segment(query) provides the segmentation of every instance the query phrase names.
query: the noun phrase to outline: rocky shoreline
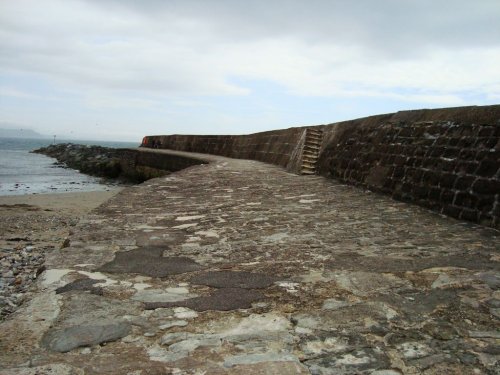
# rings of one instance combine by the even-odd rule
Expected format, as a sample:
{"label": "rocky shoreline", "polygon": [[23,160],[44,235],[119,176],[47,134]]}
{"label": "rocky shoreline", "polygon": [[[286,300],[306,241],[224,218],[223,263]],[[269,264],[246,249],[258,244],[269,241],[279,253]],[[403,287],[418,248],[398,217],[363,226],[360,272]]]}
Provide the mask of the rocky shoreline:
{"label": "rocky shoreline", "polygon": [[26,302],[30,300],[36,291],[35,283],[39,276],[45,269],[45,258],[48,253],[65,245],[65,240],[79,221],[81,216],[122,189],[116,188],[111,191],[33,195],[29,196],[0,197],[0,321],[4,320]]}
{"label": "rocky shoreline", "polygon": [[24,204],[17,204],[13,205],[0,205],[0,211],[2,215],[0,220],[2,228],[1,232],[0,265],[1,274],[0,283],[0,321],[12,313],[30,297],[31,287],[38,276],[44,269],[45,255],[50,251],[60,246],[64,239],[70,232],[70,228],[76,225],[78,218],[74,215],[61,214],[35,206]]}
{"label": "rocky shoreline", "polygon": [[78,170],[83,173],[94,176],[116,179],[121,177],[121,173],[120,160],[118,156],[117,149],[93,145],[91,146],[68,143],[51,145],[32,151],[31,152],[41,154],[57,159],[59,163],[62,163],[70,168]]}

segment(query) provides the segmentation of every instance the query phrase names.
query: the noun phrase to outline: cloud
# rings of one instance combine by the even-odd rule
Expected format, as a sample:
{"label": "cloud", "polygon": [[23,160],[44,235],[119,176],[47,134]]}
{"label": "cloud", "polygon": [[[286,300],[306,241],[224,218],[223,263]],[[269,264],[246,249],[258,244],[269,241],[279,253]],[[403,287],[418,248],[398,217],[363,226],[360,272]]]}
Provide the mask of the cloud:
{"label": "cloud", "polygon": [[[500,97],[500,4],[498,0],[465,1],[427,0],[411,1],[389,0],[309,0],[240,1],[236,0],[148,0],[20,0],[16,1],[0,1],[0,70],[9,83],[2,94],[28,100],[44,95],[40,87],[33,94],[15,86],[15,76],[42,82],[56,93],[67,92],[80,103],[79,111],[127,108],[158,111],[157,116],[163,116],[170,105],[174,110],[192,108],[209,111],[205,98],[253,97],[264,94],[247,82],[266,81],[280,88],[283,96],[352,99],[368,98],[439,105],[462,105],[473,96],[487,102]],[[232,114],[229,118],[236,123],[239,114]],[[267,115],[262,114],[261,121],[267,121]],[[175,103],[191,103],[186,107]]]}
{"label": "cloud", "polygon": [[355,95],[362,87],[373,95],[379,91],[402,87],[455,92],[470,84],[490,89],[488,82],[500,80],[497,67],[500,63],[500,28],[499,24],[500,2],[484,0],[473,6],[468,2],[455,1],[452,13],[445,1],[404,2],[388,0],[377,2],[316,1],[306,2],[293,0],[271,2],[207,1],[73,1],[49,0],[44,2],[32,1],[2,2],[0,67],[9,71],[38,73],[49,77],[59,83],[113,90],[134,90],[165,95],[193,94],[200,95],[240,95],[248,93],[247,88],[231,84],[230,76],[273,80],[297,95]]}

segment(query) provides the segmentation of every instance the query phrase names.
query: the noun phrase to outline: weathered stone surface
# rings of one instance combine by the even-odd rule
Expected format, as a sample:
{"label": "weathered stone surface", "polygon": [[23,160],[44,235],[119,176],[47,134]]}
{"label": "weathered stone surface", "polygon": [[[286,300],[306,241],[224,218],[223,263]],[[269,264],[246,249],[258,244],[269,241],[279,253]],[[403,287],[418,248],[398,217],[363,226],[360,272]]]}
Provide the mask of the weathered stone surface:
{"label": "weathered stone surface", "polygon": [[370,373],[375,370],[386,369],[390,367],[388,358],[387,358],[381,353],[370,348],[358,348],[349,353],[330,355],[324,356],[320,358],[307,361],[305,363],[310,370],[312,374],[325,375],[352,375],[357,374]]}
{"label": "weathered stone surface", "polygon": [[48,365],[38,366],[30,368],[11,368],[3,370],[0,369],[0,375],[85,375],[84,370],[66,364],[58,363],[53,363]]}
{"label": "weathered stone surface", "polygon": [[60,352],[67,352],[81,346],[91,346],[106,342],[113,341],[126,336],[130,331],[130,325],[125,323],[115,323],[117,324],[75,326],[66,328],[61,330],[49,331],[42,340],[42,344],[50,350]]}
{"label": "weathered stone surface", "polygon": [[[232,160],[210,156],[210,164],[196,166],[125,190],[81,220],[70,237],[70,246],[47,255],[46,270],[33,300],[29,301],[0,326],[0,369],[38,367],[62,362],[90,374],[203,373],[216,375],[243,373],[279,373],[280,365],[286,373],[406,375],[425,374],[494,374],[498,365],[497,334],[500,321],[490,311],[499,308],[500,295],[496,284],[500,258],[497,232],[437,215],[428,211],[316,176],[300,177],[273,166],[245,160]],[[124,323],[131,327],[126,337],[103,344],[73,350],[66,355],[39,345],[42,336],[80,326],[105,326]],[[205,275],[214,272],[267,275],[276,281],[258,289],[228,288],[237,278],[224,278],[223,284],[206,282]],[[82,278],[103,281],[91,285],[102,289],[102,295],[94,295],[84,288],[56,294],[56,289]],[[167,264],[167,274],[159,271],[170,258],[187,258],[189,272],[180,272]],[[186,300],[164,303],[151,311],[144,308],[160,294],[165,300],[190,297]],[[117,256],[121,259],[109,271],[95,272]],[[263,284],[245,284],[244,277],[240,285],[255,288]],[[195,283],[199,276],[205,282]]]}
{"label": "weathered stone surface", "polygon": [[56,289],[56,294],[64,293],[70,291],[78,290],[83,291],[88,291],[94,294],[100,295],[103,293],[101,288],[93,286],[98,283],[102,283],[104,281],[85,278],[87,279],[80,279],[72,282]]}
{"label": "weathered stone surface", "polygon": [[191,283],[205,285],[220,288],[234,288],[257,289],[265,288],[271,285],[275,280],[275,278],[261,273],[242,272],[224,271],[219,271],[215,272],[208,272],[200,274],[191,279]]}
{"label": "weathered stone surface", "polygon": [[310,373],[306,367],[296,362],[277,361],[275,362],[262,362],[251,364],[244,364],[236,365],[225,372],[229,375],[237,375],[241,374],[250,375],[280,375],[284,374],[291,375],[309,375]]}
{"label": "weathered stone surface", "polygon": [[132,298],[134,300],[147,303],[154,302],[164,303],[165,302],[173,302],[182,301],[191,298],[197,297],[197,294],[191,294],[188,292],[180,293],[167,290],[155,289],[139,290]]}

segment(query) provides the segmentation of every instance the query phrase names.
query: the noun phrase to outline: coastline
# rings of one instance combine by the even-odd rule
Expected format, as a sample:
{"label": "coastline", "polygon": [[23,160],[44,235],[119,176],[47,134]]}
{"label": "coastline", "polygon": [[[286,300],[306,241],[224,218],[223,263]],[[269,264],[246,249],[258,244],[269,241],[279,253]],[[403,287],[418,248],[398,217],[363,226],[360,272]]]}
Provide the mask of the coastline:
{"label": "coastline", "polygon": [[122,191],[125,187],[117,187],[102,191],[95,191],[60,193],[0,196],[0,321],[16,311],[23,303],[31,298],[34,282],[43,270],[46,253],[61,247],[75,225],[89,212]]}
{"label": "coastline", "polygon": [[4,210],[4,206],[27,205],[39,207],[41,209],[46,210],[59,211],[65,213],[70,213],[78,215],[83,215],[106,201],[125,188],[121,186],[111,187],[107,190],[93,191],[52,193],[42,194],[10,195],[0,196],[0,210]]}

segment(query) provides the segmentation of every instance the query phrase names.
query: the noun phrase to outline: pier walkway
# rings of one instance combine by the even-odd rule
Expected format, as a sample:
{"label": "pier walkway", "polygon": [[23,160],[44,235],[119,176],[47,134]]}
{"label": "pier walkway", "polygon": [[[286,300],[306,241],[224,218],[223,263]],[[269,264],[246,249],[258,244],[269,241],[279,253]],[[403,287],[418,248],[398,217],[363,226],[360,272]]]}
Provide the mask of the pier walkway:
{"label": "pier walkway", "polygon": [[498,231],[453,219],[319,176],[297,176],[271,164],[203,155],[210,163],[196,166],[126,189],[81,220],[65,247],[49,255],[34,299],[0,325],[0,374],[206,374],[305,374],[500,374],[500,244]]}

